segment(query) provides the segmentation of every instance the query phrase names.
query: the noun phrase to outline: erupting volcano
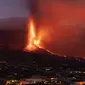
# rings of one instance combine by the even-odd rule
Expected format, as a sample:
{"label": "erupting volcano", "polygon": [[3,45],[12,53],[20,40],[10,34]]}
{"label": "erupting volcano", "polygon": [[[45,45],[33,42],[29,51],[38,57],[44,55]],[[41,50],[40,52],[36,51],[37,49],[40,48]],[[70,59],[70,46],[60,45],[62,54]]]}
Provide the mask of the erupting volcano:
{"label": "erupting volcano", "polygon": [[[30,52],[34,52],[35,51],[36,53],[37,49],[40,53],[42,51],[43,52],[51,53],[52,54],[56,55],[56,54],[46,49],[42,46],[41,45],[41,35],[36,36],[36,31],[35,24],[32,17],[28,20],[27,27],[28,35],[27,33],[28,37],[27,35],[27,44],[24,50],[25,51]],[[39,34],[41,34],[40,32]]]}

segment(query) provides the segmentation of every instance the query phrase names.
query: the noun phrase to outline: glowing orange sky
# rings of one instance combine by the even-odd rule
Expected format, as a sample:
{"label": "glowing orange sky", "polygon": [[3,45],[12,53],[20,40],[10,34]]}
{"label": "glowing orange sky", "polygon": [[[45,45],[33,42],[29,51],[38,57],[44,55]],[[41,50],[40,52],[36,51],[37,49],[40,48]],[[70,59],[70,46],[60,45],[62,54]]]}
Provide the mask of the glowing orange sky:
{"label": "glowing orange sky", "polygon": [[39,33],[43,34],[42,35],[42,42],[44,43],[42,43],[44,47],[52,51],[63,55],[64,54],[76,56],[85,56],[85,52],[84,54],[85,48],[85,38],[84,40],[85,34],[85,6],[81,4],[76,4],[70,3],[60,2],[56,0],[41,0],[43,1],[39,1],[39,5],[40,17],[41,17],[40,20],[40,24]]}

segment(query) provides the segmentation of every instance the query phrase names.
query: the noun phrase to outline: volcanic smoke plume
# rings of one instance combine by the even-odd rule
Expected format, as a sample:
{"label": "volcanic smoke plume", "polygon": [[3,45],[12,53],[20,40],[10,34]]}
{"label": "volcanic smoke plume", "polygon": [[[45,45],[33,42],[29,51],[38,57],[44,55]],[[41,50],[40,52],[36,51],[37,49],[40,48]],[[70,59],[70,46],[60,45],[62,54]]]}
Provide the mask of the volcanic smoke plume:
{"label": "volcanic smoke plume", "polygon": [[33,16],[37,19],[35,23],[39,24],[38,25],[37,27],[36,25],[37,35],[37,40],[39,36],[40,38],[40,46],[44,47],[44,48],[48,49],[53,52],[56,53],[63,55],[80,56],[85,56],[85,52],[84,54],[85,48],[85,38],[84,40],[85,34],[85,8],[83,0],[81,0],[81,4],[79,4],[79,0],[78,1],[78,2],[73,0],[69,1],[65,0],[35,0],[39,3],[37,4],[35,1],[35,5],[36,3],[37,5],[37,9],[34,10],[37,10],[32,12],[34,13]]}

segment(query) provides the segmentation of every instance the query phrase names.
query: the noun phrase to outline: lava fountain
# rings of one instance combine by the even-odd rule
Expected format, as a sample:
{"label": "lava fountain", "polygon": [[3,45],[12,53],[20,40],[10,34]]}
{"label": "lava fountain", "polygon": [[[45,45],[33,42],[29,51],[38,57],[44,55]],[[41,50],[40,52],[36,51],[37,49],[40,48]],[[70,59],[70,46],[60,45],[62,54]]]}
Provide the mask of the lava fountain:
{"label": "lava fountain", "polygon": [[27,40],[27,44],[24,50],[27,51],[33,51],[37,49],[37,47],[41,47],[39,46],[40,42],[40,38],[37,39],[35,27],[35,22],[34,24],[33,18],[30,18],[28,21],[27,25],[28,35]]}

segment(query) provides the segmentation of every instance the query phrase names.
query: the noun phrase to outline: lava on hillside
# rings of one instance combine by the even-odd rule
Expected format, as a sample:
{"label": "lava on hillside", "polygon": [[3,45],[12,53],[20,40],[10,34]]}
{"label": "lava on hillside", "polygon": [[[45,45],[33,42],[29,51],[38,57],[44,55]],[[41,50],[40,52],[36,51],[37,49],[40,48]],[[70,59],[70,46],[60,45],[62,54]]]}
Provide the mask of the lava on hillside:
{"label": "lava on hillside", "polygon": [[[28,20],[27,27],[28,33],[27,40],[27,44],[25,48],[24,47],[24,51],[30,52],[34,52],[45,53],[50,53],[54,55],[56,55],[56,54],[52,52],[41,46],[41,42],[42,44],[41,39],[41,35],[36,36],[36,29],[35,31],[36,27],[35,29],[35,24],[32,17]],[[39,32],[39,34],[40,34],[40,33]],[[41,34],[42,34],[42,33],[41,32]]]}

